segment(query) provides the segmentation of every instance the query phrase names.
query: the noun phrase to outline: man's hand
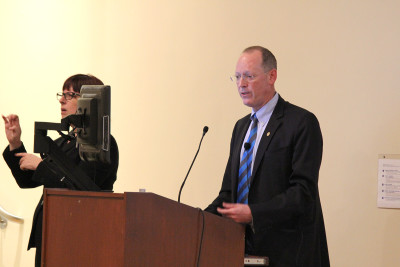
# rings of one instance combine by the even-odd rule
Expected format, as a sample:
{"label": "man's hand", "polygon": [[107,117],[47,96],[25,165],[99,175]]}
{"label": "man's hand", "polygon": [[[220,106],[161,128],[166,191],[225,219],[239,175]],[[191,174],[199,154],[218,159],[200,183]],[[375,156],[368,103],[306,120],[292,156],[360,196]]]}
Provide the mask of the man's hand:
{"label": "man's hand", "polygon": [[5,130],[6,136],[10,146],[10,151],[20,147],[22,145],[21,136],[21,129],[18,116],[14,114],[12,114],[6,117],[3,114],[2,117],[3,118],[5,125]]}
{"label": "man's hand", "polygon": [[14,155],[21,158],[19,162],[20,168],[22,170],[36,170],[38,165],[39,165],[42,160],[41,158],[36,156],[32,154],[26,153],[17,153]]}
{"label": "man's hand", "polygon": [[231,219],[238,223],[251,223],[252,221],[252,216],[251,211],[248,205],[244,204],[236,203],[227,203],[223,202],[223,208],[217,208],[217,211],[224,217],[230,218]]}

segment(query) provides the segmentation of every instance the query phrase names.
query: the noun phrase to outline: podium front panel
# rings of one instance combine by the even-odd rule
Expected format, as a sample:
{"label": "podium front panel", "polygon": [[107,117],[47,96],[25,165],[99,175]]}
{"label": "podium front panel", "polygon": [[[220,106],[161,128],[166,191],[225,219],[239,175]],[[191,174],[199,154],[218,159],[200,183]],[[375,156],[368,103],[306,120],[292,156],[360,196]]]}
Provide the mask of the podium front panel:
{"label": "podium front panel", "polygon": [[242,267],[244,262],[244,227],[232,221],[151,193],[131,193],[127,192],[123,194],[45,189],[44,201],[42,267],[131,267],[144,266],[225,267]]}
{"label": "podium front panel", "polygon": [[177,202],[151,193],[126,193],[126,204],[126,241],[125,266],[182,266],[189,267],[193,266],[212,267],[243,267],[244,259],[244,227],[232,221]]}
{"label": "podium front panel", "polygon": [[86,267],[91,266],[102,267],[123,266],[125,215],[124,194],[58,190],[50,190],[46,189],[44,197],[44,222],[42,260],[42,266],[47,267]]}

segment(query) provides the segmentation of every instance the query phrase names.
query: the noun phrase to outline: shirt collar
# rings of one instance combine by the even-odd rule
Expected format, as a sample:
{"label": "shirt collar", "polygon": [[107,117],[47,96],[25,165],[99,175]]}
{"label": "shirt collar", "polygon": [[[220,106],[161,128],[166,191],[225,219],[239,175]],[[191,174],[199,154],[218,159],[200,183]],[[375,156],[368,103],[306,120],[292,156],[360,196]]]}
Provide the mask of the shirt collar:
{"label": "shirt collar", "polygon": [[253,111],[255,110],[252,110],[252,115],[255,113],[259,122],[260,122],[263,124],[267,123],[277,103],[279,98],[279,94],[277,93],[275,93],[275,94],[271,100],[266,103],[263,107],[256,112]]}

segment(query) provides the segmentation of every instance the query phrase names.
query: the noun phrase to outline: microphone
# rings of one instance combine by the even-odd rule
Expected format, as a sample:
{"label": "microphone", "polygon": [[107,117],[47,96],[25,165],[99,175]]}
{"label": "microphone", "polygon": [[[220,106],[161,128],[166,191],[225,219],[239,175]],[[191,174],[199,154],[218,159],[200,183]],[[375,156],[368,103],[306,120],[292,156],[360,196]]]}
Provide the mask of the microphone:
{"label": "microphone", "polygon": [[199,145],[198,149],[192,162],[189,169],[183,182],[180,188],[179,194],[178,197],[178,203],[180,203],[180,198],[183,187],[186,181],[191,169],[198,154],[201,146],[202,141],[205,135],[208,131],[208,126],[204,126],[202,136]]}
{"label": "microphone", "polygon": [[251,146],[250,143],[246,142],[244,145],[244,148],[247,152],[249,150]]}

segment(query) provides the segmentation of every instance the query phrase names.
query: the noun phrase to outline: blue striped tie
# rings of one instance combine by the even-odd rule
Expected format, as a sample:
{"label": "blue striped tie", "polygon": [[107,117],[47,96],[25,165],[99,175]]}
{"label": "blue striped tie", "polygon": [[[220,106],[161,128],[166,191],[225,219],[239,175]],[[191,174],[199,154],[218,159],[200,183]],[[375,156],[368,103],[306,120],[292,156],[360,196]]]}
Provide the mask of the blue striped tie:
{"label": "blue striped tie", "polygon": [[250,148],[244,151],[240,164],[239,171],[238,186],[237,199],[237,203],[241,203],[248,204],[248,198],[250,183],[251,173],[251,169],[253,154],[253,150],[255,143],[257,135],[257,128],[258,120],[254,112],[252,118],[253,122],[247,142],[250,146]]}

